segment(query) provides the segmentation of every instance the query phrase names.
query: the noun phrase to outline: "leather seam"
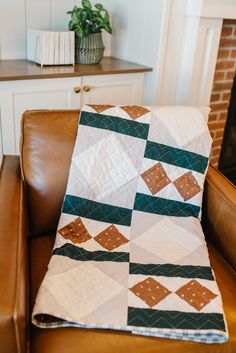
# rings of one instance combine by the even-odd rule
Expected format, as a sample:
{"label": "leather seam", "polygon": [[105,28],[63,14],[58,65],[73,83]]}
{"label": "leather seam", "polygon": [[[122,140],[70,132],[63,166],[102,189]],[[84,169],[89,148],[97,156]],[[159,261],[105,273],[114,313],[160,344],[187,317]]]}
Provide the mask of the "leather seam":
{"label": "leather seam", "polygon": [[15,338],[17,350],[17,352],[21,353],[20,334],[18,325],[16,321],[22,319],[17,314],[17,309],[19,294],[19,286],[20,270],[19,266],[17,266],[18,264],[20,249],[20,241],[19,236],[23,236],[22,231],[22,206],[23,202],[22,197],[22,183],[20,186],[20,193],[19,202],[20,208],[19,206],[18,221],[17,247],[16,262],[16,267],[15,288],[15,294],[14,303],[13,316],[13,320],[15,331]]}

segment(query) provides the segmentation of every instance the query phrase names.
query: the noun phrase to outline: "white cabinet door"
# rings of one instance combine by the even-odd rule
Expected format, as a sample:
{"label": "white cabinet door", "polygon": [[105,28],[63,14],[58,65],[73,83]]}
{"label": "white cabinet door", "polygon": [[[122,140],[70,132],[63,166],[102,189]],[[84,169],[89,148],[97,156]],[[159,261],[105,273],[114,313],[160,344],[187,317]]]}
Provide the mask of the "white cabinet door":
{"label": "white cabinet door", "polygon": [[82,98],[82,104],[105,104],[124,105],[143,104],[143,89],[144,73],[132,73],[130,74],[115,74],[111,75],[91,76],[82,77],[82,87],[83,91]]}
{"label": "white cabinet door", "polygon": [[[1,120],[0,153],[1,155],[1,149],[4,154],[19,154],[20,127],[20,123],[22,115],[25,110],[40,109],[77,109],[81,108],[82,104],[105,104],[124,105],[143,104],[143,89],[144,73],[133,73],[131,74],[118,74],[72,78],[63,78],[41,79],[0,82],[0,116]],[[78,88],[76,93],[74,88]]]}
{"label": "white cabinet door", "polygon": [[25,110],[36,109],[71,109],[80,108],[81,104],[81,93],[75,93],[74,88],[81,86],[81,77],[77,78],[67,78],[47,79],[14,81],[4,82],[0,83],[0,108],[2,132],[2,149],[4,154],[19,154],[20,124],[22,114]]}

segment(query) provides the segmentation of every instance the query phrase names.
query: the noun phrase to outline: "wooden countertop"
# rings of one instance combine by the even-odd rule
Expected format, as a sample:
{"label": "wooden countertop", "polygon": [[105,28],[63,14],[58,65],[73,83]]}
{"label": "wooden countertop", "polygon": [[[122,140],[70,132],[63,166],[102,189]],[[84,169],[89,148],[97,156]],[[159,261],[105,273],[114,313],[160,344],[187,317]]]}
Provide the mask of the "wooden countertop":
{"label": "wooden countertop", "polygon": [[104,57],[100,64],[85,65],[83,64],[72,66],[46,66],[42,67],[32,62],[25,60],[0,60],[0,81],[19,80],[39,79],[48,78],[78,77],[81,76],[102,75],[109,74],[135,73],[152,71],[152,68],[130,62],[111,57]]}

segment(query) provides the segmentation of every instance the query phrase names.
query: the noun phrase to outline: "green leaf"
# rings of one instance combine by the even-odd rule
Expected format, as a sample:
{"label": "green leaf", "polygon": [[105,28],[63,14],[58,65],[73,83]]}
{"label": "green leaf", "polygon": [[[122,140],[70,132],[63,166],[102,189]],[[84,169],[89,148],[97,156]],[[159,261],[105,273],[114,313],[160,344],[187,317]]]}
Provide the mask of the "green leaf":
{"label": "green leaf", "polygon": [[107,20],[109,22],[110,17],[108,12],[106,11],[105,10],[104,19]]}
{"label": "green leaf", "polygon": [[96,5],[95,3],[95,8],[96,8],[100,11],[102,11],[104,9],[102,4],[98,3]]}
{"label": "green leaf", "polygon": [[87,15],[87,11],[85,10],[83,10],[81,14],[81,21],[85,21],[86,20],[88,16]]}
{"label": "green leaf", "polygon": [[76,35],[80,38],[83,38],[85,34],[84,35],[84,30],[81,28],[79,27],[75,29],[75,31]]}
{"label": "green leaf", "polygon": [[110,25],[106,24],[105,23],[104,28],[108,33],[112,34],[112,29]]}
{"label": "green leaf", "polygon": [[73,12],[71,18],[72,21],[76,24],[78,21],[78,17],[77,17],[76,13]]}
{"label": "green leaf", "polygon": [[75,29],[74,28],[74,24],[72,20],[70,20],[68,24],[68,28],[71,30]]}
{"label": "green leaf", "polygon": [[84,7],[88,7],[86,8],[92,9],[92,6],[90,0],[82,0],[82,6]]}

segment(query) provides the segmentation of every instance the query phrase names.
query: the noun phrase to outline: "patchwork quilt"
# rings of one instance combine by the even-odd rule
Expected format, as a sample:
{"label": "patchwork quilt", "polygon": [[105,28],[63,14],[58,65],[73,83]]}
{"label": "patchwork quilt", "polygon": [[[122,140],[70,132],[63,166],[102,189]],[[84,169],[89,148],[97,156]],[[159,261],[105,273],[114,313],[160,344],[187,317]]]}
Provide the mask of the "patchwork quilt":
{"label": "patchwork quilt", "polygon": [[188,107],[157,107],[94,105],[85,105],[81,111],[77,137],[72,158],[67,188],[53,252],[46,275],[41,285],[32,314],[32,323],[43,328],[67,326],[124,330],[136,334],[164,337],[210,343],[225,342],[228,337],[221,298],[209,260],[205,241],[200,222],[203,187],[211,145],[211,140],[203,114],[199,110]]}

